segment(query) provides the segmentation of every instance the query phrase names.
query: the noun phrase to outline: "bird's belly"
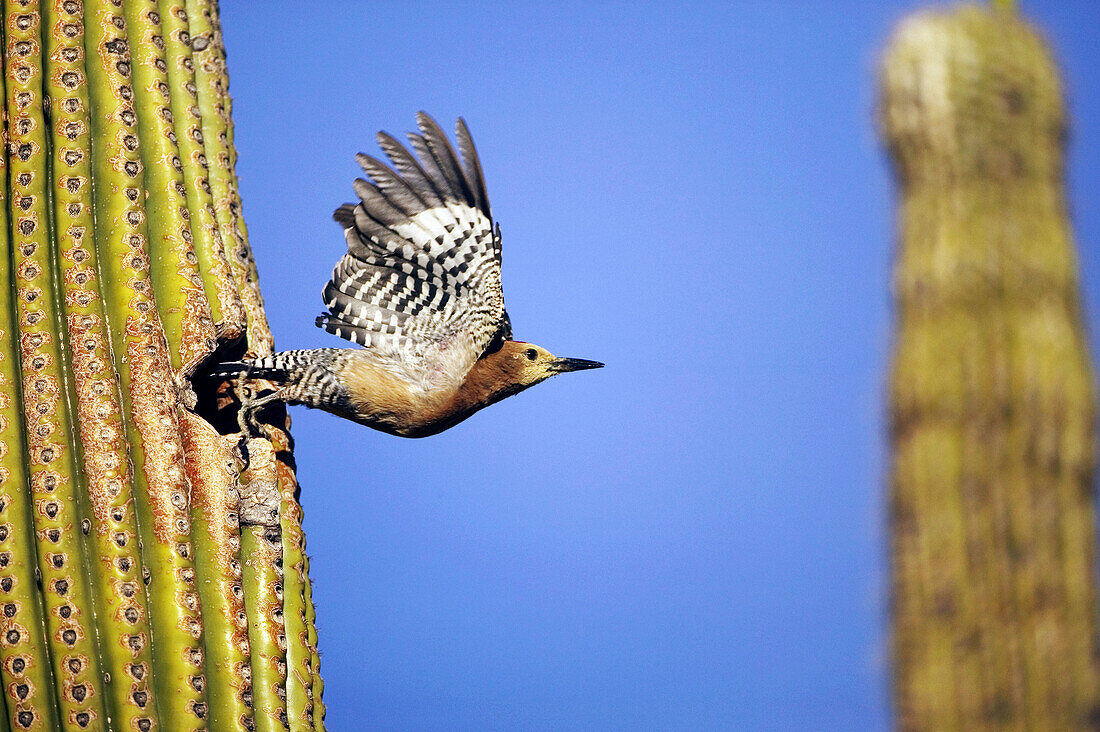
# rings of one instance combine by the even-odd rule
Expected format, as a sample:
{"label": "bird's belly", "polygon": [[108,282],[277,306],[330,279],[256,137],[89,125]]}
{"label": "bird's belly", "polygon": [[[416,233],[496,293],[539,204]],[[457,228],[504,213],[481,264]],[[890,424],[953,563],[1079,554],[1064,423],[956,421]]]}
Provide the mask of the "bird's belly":
{"label": "bird's belly", "polygon": [[448,413],[447,406],[453,395],[450,391],[442,390],[432,393],[427,393],[406,383],[401,379],[392,376],[382,379],[374,379],[367,383],[349,382],[345,397],[332,405],[337,408],[328,411],[378,430],[403,437],[422,437],[436,434],[464,419],[466,415],[458,416]]}

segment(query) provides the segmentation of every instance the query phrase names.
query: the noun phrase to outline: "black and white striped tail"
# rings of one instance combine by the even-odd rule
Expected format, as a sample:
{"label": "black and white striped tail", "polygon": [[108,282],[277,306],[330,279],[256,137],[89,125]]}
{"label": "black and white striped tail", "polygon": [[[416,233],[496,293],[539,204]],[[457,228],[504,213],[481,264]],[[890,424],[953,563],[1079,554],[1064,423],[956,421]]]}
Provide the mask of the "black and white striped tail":
{"label": "black and white striped tail", "polygon": [[223,377],[244,376],[248,378],[265,379],[280,382],[299,374],[303,369],[316,360],[315,351],[307,350],[297,350],[282,352],[247,361],[234,361],[218,364],[211,369],[210,374],[215,377]]}
{"label": "black and white striped tail", "polygon": [[328,408],[345,397],[345,391],[334,371],[350,349],[327,348],[286,351],[248,361],[237,361],[218,364],[210,372],[213,377],[240,377],[266,380],[287,385],[280,392],[280,398],[290,403],[300,403],[313,407]]}

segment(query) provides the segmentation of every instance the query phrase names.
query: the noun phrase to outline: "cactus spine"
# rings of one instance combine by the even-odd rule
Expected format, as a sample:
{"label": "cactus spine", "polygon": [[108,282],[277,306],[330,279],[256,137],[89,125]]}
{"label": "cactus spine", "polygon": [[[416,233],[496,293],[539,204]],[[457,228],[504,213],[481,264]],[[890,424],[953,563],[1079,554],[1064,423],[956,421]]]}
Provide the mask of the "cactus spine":
{"label": "cactus spine", "polygon": [[895,692],[900,729],[1094,729],[1100,714],[1094,555],[1096,530],[1092,486],[1095,457],[1095,387],[1081,315],[1076,259],[1068,223],[1063,178],[1065,114],[1058,72],[1043,41],[1003,3],[996,11],[972,6],[920,14],[903,22],[891,41],[882,66],[881,120],[901,194],[895,280],[897,331],[890,385],[892,442],[891,507]]}

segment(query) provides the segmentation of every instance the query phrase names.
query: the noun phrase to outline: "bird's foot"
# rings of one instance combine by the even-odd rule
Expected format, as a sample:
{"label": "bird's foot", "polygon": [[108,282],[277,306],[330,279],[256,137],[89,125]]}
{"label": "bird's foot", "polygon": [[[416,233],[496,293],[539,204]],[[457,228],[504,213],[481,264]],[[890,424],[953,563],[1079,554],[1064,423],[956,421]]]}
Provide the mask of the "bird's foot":
{"label": "bird's foot", "polygon": [[273,392],[257,398],[253,389],[250,385],[240,384],[237,391],[240,403],[237,415],[237,421],[240,429],[237,449],[246,467],[249,462],[249,457],[247,444],[250,439],[267,437],[266,427],[259,421],[257,415],[266,405],[279,398],[279,392]]}

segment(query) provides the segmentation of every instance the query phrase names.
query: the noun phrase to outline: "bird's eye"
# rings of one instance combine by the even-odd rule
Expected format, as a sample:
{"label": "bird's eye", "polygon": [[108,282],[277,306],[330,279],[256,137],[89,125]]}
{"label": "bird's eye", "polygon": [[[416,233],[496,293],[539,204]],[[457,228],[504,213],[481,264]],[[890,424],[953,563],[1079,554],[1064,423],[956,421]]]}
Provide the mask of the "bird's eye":
{"label": "bird's eye", "polygon": [[529,361],[535,361],[538,356],[537,350],[533,349],[527,349],[525,353],[526,357]]}

